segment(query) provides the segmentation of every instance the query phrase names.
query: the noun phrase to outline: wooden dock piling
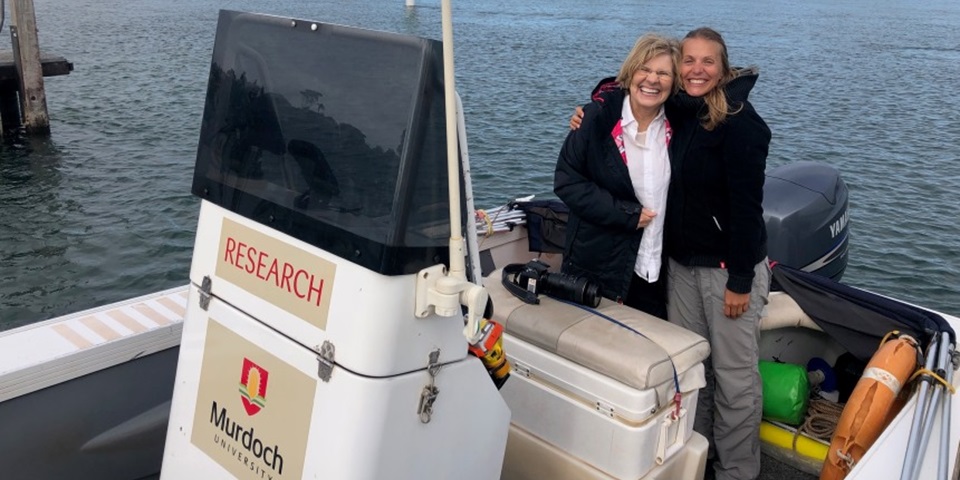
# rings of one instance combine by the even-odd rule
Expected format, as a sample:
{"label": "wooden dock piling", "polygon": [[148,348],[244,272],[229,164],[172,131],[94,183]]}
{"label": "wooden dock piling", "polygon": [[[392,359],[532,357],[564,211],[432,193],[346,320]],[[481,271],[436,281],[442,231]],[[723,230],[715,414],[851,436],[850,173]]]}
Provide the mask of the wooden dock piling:
{"label": "wooden dock piling", "polygon": [[10,0],[11,15],[8,19],[11,37],[12,51],[0,52],[0,123],[0,132],[23,126],[27,134],[49,135],[50,129],[43,76],[68,75],[74,66],[62,57],[40,53],[33,0]]}
{"label": "wooden dock piling", "polygon": [[23,123],[28,133],[33,134],[49,134],[50,131],[40,54],[33,0],[10,0],[12,19],[15,24],[11,24],[10,28],[15,62],[20,82],[20,101]]}

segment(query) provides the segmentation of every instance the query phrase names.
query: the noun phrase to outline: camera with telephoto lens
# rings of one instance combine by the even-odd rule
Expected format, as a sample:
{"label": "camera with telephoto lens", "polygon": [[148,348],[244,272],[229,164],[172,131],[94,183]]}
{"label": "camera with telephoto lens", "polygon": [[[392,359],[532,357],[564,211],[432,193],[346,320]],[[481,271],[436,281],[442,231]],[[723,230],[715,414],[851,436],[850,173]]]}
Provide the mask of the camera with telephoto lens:
{"label": "camera with telephoto lens", "polygon": [[502,273],[502,283],[513,295],[530,304],[539,304],[538,294],[543,294],[555,298],[593,307],[597,307],[601,299],[599,284],[584,276],[578,276],[560,273],[549,272],[549,265],[539,260],[533,260],[525,264],[511,264],[504,267]]}

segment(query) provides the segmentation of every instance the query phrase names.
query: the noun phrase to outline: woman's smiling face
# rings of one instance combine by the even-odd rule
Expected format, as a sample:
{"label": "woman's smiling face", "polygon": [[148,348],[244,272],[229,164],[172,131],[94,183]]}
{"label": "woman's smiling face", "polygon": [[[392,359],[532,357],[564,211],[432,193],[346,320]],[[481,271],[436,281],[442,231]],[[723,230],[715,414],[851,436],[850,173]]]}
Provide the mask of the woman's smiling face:
{"label": "woman's smiling face", "polygon": [[701,38],[686,38],[682,44],[682,57],[680,71],[683,89],[691,96],[700,97],[715,89],[723,76],[722,47],[719,43]]}
{"label": "woman's smiling face", "polygon": [[635,113],[642,110],[658,110],[672,92],[674,71],[671,57],[665,53],[652,58],[633,74],[630,84],[630,101]]}

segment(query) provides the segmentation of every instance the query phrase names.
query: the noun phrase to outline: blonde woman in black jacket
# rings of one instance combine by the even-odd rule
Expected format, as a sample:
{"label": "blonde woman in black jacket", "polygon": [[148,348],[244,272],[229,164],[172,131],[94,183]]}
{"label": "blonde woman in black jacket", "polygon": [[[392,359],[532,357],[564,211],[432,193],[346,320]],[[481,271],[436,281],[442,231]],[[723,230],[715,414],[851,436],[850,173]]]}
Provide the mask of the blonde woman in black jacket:
{"label": "blonde woman in black jacket", "polygon": [[706,363],[707,386],[700,391],[695,429],[710,440],[717,480],[748,480],[757,478],[760,471],[759,427],[762,413],[762,386],[758,369],[759,355],[760,316],[769,294],[770,269],[766,257],[766,233],[762,206],[765,165],[771,132],[746,98],[756,79],[756,72],[731,70],[725,44],[720,34],[706,27],[690,32],[682,42],[681,76],[685,91],[672,98],[668,112],[675,125],[676,137],[671,149],[674,174],[670,188],[666,240],[668,259],[668,320],[706,337],[713,351]]}
{"label": "blonde woman in black jacket", "polygon": [[616,79],[618,87],[607,96],[587,109],[581,129],[570,132],[559,155],[555,172],[554,191],[570,210],[562,269],[564,273],[588,276],[601,283],[601,295],[665,319],[665,280],[662,276],[664,212],[670,176],[668,152],[670,129],[663,107],[665,101],[677,90],[679,47],[677,41],[649,33],[639,39],[623,63]]}

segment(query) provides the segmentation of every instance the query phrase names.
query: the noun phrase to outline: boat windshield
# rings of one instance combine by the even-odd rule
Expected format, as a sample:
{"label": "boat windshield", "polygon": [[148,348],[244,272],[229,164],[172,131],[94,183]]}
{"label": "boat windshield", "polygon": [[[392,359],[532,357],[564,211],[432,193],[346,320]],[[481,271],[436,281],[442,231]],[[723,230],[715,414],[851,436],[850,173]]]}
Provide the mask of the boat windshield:
{"label": "boat windshield", "polygon": [[449,232],[441,46],[437,41],[395,34],[255,14],[221,11],[208,84],[192,191],[197,196],[370,269],[389,275],[413,273],[426,266],[447,261]]}

